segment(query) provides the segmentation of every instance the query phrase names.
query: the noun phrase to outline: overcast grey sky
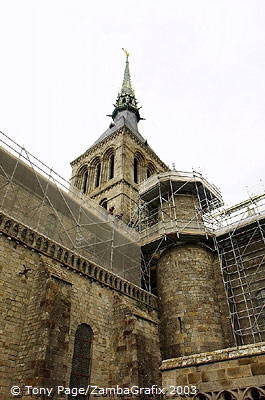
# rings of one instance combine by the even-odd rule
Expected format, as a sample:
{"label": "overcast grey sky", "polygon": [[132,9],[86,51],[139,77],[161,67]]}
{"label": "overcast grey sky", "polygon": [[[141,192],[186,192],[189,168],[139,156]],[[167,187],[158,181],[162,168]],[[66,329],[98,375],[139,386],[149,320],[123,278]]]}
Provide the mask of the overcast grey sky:
{"label": "overcast grey sky", "polygon": [[11,0],[0,0],[0,129],[51,166],[66,178],[70,176],[69,162],[88,148],[108,126],[110,121],[106,114],[112,113],[114,101],[121,86],[125,60],[122,46],[129,50],[132,81],[145,121],[140,122],[140,132],[164,162],[170,165],[174,162],[177,170],[201,170],[211,182],[221,188],[225,202],[231,204],[244,200],[249,195],[265,191],[264,167],[265,127],[265,0],[165,0],[161,1],[139,0],[93,1],[83,0]]}

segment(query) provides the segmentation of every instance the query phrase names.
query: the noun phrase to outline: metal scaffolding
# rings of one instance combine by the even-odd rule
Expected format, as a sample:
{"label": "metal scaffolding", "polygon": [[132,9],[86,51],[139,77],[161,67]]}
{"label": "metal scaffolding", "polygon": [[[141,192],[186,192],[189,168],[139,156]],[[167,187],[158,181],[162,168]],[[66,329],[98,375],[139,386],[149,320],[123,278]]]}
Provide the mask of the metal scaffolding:
{"label": "metal scaffolding", "polygon": [[122,277],[140,286],[141,280],[145,279],[141,274],[141,250],[139,244],[139,234],[120,220],[114,217],[92,200],[72,186],[63,178],[25,149],[1,132],[0,137],[1,144],[0,149],[0,208],[2,212],[73,251],[100,265]]}
{"label": "metal scaffolding", "polygon": [[205,225],[203,216],[209,209],[213,209],[223,204],[222,198],[218,189],[212,185],[198,172],[170,171],[158,175],[154,175],[139,185],[139,202],[132,215],[130,224],[138,231],[140,235],[143,254],[142,270],[150,279],[153,292],[156,294],[156,264],[162,252],[184,239],[188,237],[203,240],[207,239],[209,235],[213,235],[212,230]]}
{"label": "metal scaffolding", "polygon": [[139,188],[139,202],[132,215],[130,224],[140,233],[142,241],[146,241],[155,240],[156,236],[161,237],[174,232],[179,238],[180,235],[193,233],[205,235],[211,231],[204,222],[203,214],[208,211],[220,207],[223,203],[220,192],[215,186],[211,184],[198,172],[170,171],[153,176],[142,183]]}
{"label": "metal scaffolding", "polygon": [[0,207],[2,212],[73,251],[102,266],[116,274],[150,291],[152,278],[155,272],[155,264],[162,251],[188,237],[198,238],[212,245],[217,251],[232,324],[235,342],[238,345],[258,342],[265,339],[265,194],[253,197],[246,201],[229,208],[224,208],[219,190],[204,179],[202,175],[196,172],[171,171],[152,176],[139,185],[139,201],[133,212],[129,226],[113,216],[95,202],[72,186],[64,179],[18,144],[1,132],[0,163]]}
{"label": "metal scaffolding", "polygon": [[235,343],[236,345],[240,345],[259,342],[265,340],[265,193],[251,198],[237,205],[208,215],[207,222],[211,220],[215,235],[214,239],[220,262],[223,280],[229,308]]}
{"label": "metal scaffolding", "polygon": [[190,173],[177,171],[171,171],[166,173],[153,176],[140,185],[140,192],[139,205],[134,214],[131,223],[140,233],[145,258],[146,274],[151,270],[151,279],[154,293],[156,289],[155,276],[156,263],[164,249],[175,245],[189,236],[201,240],[217,251],[220,263],[220,268],[229,309],[235,344],[240,345],[259,342],[265,339],[265,194],[253,197],[248,200],[229,208],[222,207],[222,199],[218,190],[215,186],[209,184],[201,175],[194,171]]}

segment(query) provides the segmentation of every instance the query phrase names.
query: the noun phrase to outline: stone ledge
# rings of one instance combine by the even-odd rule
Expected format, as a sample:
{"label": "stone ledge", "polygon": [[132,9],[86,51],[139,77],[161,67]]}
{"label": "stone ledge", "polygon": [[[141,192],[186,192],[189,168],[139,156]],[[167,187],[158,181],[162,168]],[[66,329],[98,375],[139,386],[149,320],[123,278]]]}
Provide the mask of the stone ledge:
{"label": "stone ledge", "polygon": [[237,347],[229,348],[218,350],[212,352],[208,352],[175,358],[162,361],[162,364],[160,368],[162,371],[192,366],[197,366],[197,365],[224,361],[262,354],[265,354],[265,342],[261,342],[256,344],[251,344]]}

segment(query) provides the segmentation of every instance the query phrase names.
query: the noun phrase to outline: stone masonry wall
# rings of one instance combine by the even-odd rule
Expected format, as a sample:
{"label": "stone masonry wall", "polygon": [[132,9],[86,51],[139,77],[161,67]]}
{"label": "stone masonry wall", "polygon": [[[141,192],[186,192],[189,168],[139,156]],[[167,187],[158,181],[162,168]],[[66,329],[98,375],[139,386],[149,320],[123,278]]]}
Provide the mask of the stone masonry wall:
{"label": "stone masonry wall", "polygon": [[157,274],[157,281],[158,293],[160,301],[161,325],[161,341],[162,355],[164,359],[207,351],[219,349],[224,346],[224,340],[222,330],[221,315],[215,291],[215,283],[213,267],[213,256],[211,252],[197,244],[186,244],[167,250],[161,257],[158,263]]}
{"label": "stone masonry wall", "polygon": [[[108,387],[112,384],[127,385],[132,383],[140,385],[158,384],[160,358],[157,313],[150,300],[156,298],[133,285],[93,265],[82,269],[59,260],[51,255],[47,247],[43,250],[34,248],[34,243],[27,245],[27,237],[21,240],[19,231],[16,239],[5,231],[13,226],[5,222],[0,236],[1,306],[1,353],[0,383],[4,399],[11,399],[9,389],[11,385],[42,385],[53,387],[57,385],[69,385],[76,328],[82,323],[88,324],[92,329],[93,333],[91,384]],[[92,267],[93,273],[89,273]]]}

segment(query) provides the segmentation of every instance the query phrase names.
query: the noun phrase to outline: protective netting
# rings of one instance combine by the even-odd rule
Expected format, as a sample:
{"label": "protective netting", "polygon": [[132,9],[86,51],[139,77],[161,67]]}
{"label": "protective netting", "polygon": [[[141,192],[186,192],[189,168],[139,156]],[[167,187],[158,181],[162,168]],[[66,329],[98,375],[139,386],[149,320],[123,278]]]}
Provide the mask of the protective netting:
{"label": "protective netting", "polygon": [[2,146],[0,148],[0,207],[2,211],[40,233],[102,266],[116,274],[140,286],[141,278],[141,254],[138,233],[111,215],[92,200],[83,195],[71,186],[69,182],[64,179],[27,151],[1,132],[0,138]]}

